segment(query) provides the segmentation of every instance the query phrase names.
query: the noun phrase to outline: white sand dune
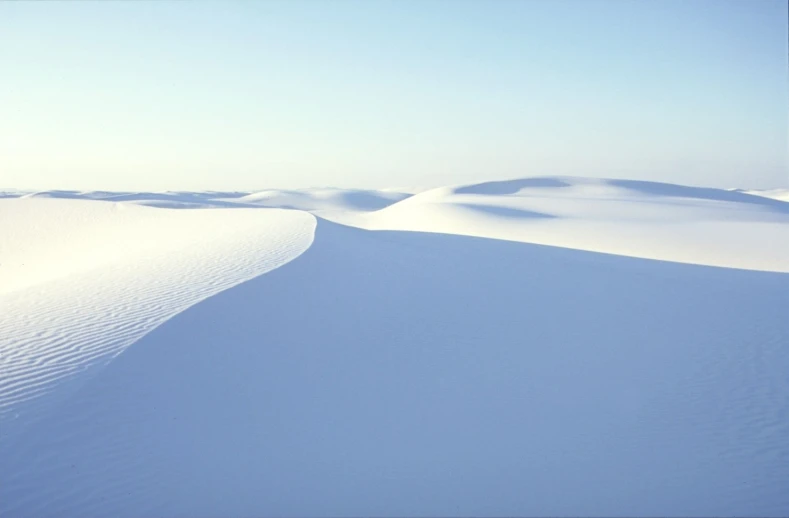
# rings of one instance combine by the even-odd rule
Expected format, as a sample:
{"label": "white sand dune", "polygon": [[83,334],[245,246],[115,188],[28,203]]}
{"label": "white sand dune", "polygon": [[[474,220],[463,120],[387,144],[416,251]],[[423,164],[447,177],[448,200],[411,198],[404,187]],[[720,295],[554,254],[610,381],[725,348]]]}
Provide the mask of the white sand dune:
{"label": "white sand dune", "polygon": [[125,202],[161,208],[255,208],[263,207],[311,211],[356,212],[365,212],[378,210],[409,197],[412,193],[395,190],[370,190],[323,188],[296,190],[267,190],[251,192],[228,192],[214,191],[194,192],[174,191],[152,192],[127,192],[54,190],[26,193],[14,192],[0,193],[0,198],[5,197],[44,198],[87,199],[117,202]]}
{"label": "white sand dune", "polygon": [[324,189],[286,190],[269,190],[252,193],[233,201],[261,206],[314,211],[328,210],[339,211],[373,211],[382,209],[411,195],[393,191],[379,191],[336,189],[322,188]]}
{"label": "white sand dune", "polygon": [[156,326],[182,310],[218,292],[284,264],[309,248],[315,219],[310,214],[277,210],[255,211],[167,211],[129,205],[72,200],[27,198],[0,201],[0,373],[0,438],[22,430],[38,416],[47,395],[60,399],[69,380],[79,382]]}
{"label": "white sand dune", "polygon": [[775,199],[780,201],[789,202],[789,189],[771,189],[767,190],[758,190],[742,191],[751,194],[765,197]]}
{"label": "white sand dune", "polygon": [[434,189],[418,194],[378,212],[366,214],[326,214],[331,220],[370,229],[411,230],[481,236],[624,255],[689,263],[760,270],[789,272],[789,203],[739,192],[640,181],[545,177]]}
{"label": "white sand dune", "polygon": [[[656,516],[786,516],[789,512],[789,318],[789,275],[785,256],[789,203],[738,192],[626,181],[537,178],[431,190],[385,203],[338,193],[169,193],[198,210],[139,207],[143,192],[121,202],[109,192],[80,199],[0,199],[0,403],[0,515],[5,516]],[[219,208],[218,201],[243,207],[279,202],[302,210]],[[305,208],[346,225],[310,216]]]}

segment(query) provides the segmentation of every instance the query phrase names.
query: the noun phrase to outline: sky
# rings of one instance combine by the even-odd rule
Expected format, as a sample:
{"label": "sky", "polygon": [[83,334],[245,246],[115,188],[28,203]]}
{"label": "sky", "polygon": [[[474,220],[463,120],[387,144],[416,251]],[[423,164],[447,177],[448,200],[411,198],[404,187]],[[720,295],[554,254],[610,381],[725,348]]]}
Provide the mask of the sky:
{"label": "sky", "polygon": [[370,188],[456,184],[540,175],[566,175],[641,179],[717,187],[769,188],[789,186],[789,61],[786,0],[401,0],[229,1],[0,2],[0,187],[31,189],[182,190],[244,190],[322,186]]}

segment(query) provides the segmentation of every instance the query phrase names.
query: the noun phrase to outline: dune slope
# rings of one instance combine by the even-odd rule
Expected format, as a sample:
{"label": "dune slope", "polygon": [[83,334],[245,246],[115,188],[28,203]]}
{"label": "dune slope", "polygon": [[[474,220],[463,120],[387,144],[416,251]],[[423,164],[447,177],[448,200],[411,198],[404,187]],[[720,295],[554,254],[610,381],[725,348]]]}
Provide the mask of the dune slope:
{"label": "dune slope", "polygon": [[335,221],[364,228],[434,232],[489,237],[645,258],[756,270],[789,272],[789,203],[742,192],[641,181],[554,177],[536,177],[455,187],[444,187],[420,193],[376,212],[323,214]]}
{"label": "dune slope", "polygon": [[0,441],[21,432],[50,407],[65,398],[96,370],[152,329],[180,311],[220,291],[271,270],[293,259],[309,247],[313,237],[314,217],[305,213],[275,210],[208,210],[178,211],[74,199],[46,199],[34,198],[0,200],[0,425]]}
{"label": "dune slope", "polygon": [[0,514],[7,516],[467,516],[538,515],[785,516],[789,510],[789,422],[788,275],[664,262],[468,236],[416,232],[368,231],[319,221],[312,247],[287,265],[214,295],[170,318],[101,370],[22,437],[0,442]]}

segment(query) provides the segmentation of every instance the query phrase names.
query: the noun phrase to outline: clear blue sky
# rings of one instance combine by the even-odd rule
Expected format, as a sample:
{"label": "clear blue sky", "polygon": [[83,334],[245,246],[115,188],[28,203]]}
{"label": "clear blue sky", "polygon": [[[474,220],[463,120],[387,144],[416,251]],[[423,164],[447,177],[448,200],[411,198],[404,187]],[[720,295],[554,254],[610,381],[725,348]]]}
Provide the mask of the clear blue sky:
{"label": "clear blue sky", "polygon": [[252,2],[0,2],[0,187],[102,189],[246,189],[315,186],[425,186],[537,175],[572,175],[622,177],[714,186],[763,188],[789,185],[789,87],[786,0],[620,0],[274,1]]}

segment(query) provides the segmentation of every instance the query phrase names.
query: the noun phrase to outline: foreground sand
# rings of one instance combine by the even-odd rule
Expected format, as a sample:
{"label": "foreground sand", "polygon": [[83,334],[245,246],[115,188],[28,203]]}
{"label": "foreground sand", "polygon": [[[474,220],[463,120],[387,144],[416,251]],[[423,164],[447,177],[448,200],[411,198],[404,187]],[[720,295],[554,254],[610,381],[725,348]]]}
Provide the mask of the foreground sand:
{"label": "foreground sand", "polygon": [[406,193],[331,190],[249,193],[84,193],[57,191],[0,199],[0,513],[4,516],[89,516],[584,515],[781,516],[789,513],[789,317],[789,202],[738,192],[639,182],[554,178],[534,178]]}

